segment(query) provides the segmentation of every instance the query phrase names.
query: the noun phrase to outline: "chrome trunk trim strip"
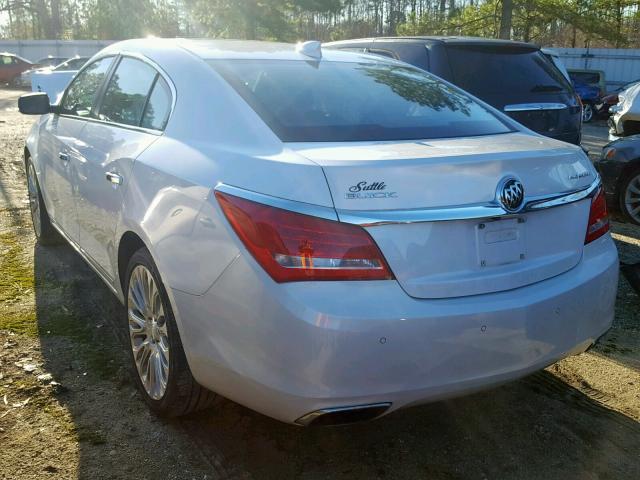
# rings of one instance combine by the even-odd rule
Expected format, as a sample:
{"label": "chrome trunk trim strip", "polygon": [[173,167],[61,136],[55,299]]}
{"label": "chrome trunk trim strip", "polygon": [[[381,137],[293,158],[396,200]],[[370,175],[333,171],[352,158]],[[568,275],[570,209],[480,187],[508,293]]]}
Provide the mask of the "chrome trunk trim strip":
{"label": "chrome trunk trim strip", "polygon": [[521,104],[515,104],[505,105],[503,109],[506,112],[538,111],[549,110],[563,110],[568,108],[567,104],[561,103],[523,103]]}
{"label": "chrome trunk trim strip", "polygon": [[558,206],[576,202],[593,195],[601,185],[598,177],[593,183],[586,187],[558,194],[526,198],[524,206],[519,212],[509,213],[496,201],[490,203],[436,208],[399,210],[358,211],[350,210],[336,210],[340,221],[359,225],[365,227],[370,227],[389,224],[404,224],[424,222],[465,220],[512,216],[517,216],[524,213]]}
{"label": "chrome trunk trim strip", "polygon": [[221,183],[216,186],[215,190],[266,205],[307,215],[369,227],[391,224],[405,224],[425,222],[467,220],[501,217],[516,216],[526,213],[573,203],[595,195],[601,184],[599,176],[590,185],[573,190],[551,195],[547,195],[525,198],[524,206],[520,211],[513,213],[507,212],[496,200],[486,203],[435,208],[392,210],[347,210],[315,205],[272,196]]}

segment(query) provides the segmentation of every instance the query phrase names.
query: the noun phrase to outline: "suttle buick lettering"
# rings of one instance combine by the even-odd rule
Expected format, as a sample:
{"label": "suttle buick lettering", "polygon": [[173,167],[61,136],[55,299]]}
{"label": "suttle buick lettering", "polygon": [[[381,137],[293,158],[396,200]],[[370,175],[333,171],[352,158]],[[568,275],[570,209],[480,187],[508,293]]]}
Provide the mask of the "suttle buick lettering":
{"label": "suttle buick lettering", "polygon": [[383,181],[379,182],[373,182],[369,183],[365,181],[361,181],[355,185],[349,187],[349,191],[345,195],[345,199],[372,199],[397,198],[397,192],[384,192],[387,186]]}
{"label": "suttle buick lettering", "polygon": [[40,246],[67,241],[86,261],[124,305],[121,332],[127,337],[132,378],[149,408],[159,416],[178,416],[211,406],[220,395],[278,420],[304,426],[340,424],[376,418],[407,406],[462,395],[522,377],[590,347],[611,327],[617,288],[618,255],[610,234],[605,195],[592,163],[579,147],[538,135],[452,85],[414,67],[385,57],[323,49],[318,42],[291,44],[246,41],[153,39],[112,43],[84,64],[54,105],[45,93],[26,94],[19,99],[20,112],[38,116],[25,141],[24,158],[32,223]]}

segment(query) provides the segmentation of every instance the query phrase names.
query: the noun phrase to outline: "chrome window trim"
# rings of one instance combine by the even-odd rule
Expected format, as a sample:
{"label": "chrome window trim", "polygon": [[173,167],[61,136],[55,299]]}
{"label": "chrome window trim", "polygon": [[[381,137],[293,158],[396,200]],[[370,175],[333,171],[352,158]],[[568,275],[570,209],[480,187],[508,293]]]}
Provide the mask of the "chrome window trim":
{"label": "chrome window trim", "polygon": [[[159,136],[163,134],[172,116],[177,100],[177,91],[172,81],[166,72],[156,63],[145,56],[137,52],[122,51],[118,53],[107,53],[96,58],[90,63],[88,62],[78,71],[69,84],[60,98],[60,106],[66,96],[68,87],[72,84],[76,77],[88,66],[106,57],[114,57],[114,63],[110,68],[106,82],[101,86],[101,90],[109,84],[113,73],[117,68],[121,58],[126,57],[133,58],[139,60],[153,68],[167,83],[171,92],[172,98],[170,111],[164,126],[163,130],[151,129],[134,125],[122,124],[117,122],[101,120],[94,117],[85,117],[62,113],[58,113],[60,116],[106,125],[132,130]],[[101,106],[105,91],[101,91],[97,100],[97,105]]]}
{"label": "chrome window trim", "polygon": [[336,209],[267,195],[222,183],[218,183],[214,190],[274,207],[316,217],[358,225],[364,227],[371,227],[383,225],[481,219],[503,217],[516,217],[522,214],[573,203],[595,195],[602,184],[598,176],[590,185],[573,190],[551,195],[544,195],[526,198],[522,209],[517,212],[507,212],[496,200],[487,203],[455,206],[439,208],[390,210],[366,210],[360,211],[354,210]]}
{"label": "chrome window trim", "polygon": [[523,103],[521,104],[512,104],[504,106],[504,112],[538,111],[549,110],[563,110],[568,108],[567,104],[561,103]]}
{"label": "chrome window trim", "polygon": [[328,207],[276,197],[252,191],[219,182],[213,190],[249,200],[285,210],[335,221],[339,221],[336,211],[333,207]]}

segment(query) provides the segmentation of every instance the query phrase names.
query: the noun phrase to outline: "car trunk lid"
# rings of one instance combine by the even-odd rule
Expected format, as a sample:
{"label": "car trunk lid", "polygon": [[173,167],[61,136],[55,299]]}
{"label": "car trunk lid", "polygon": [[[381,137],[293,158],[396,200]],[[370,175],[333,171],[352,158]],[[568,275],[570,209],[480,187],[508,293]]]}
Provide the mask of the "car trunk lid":
{"label": "car trunk lid", "polygon": [[[576,148],[545,138],[518,133],[493,136],[423,141],[288,144],[289,148],[322,166],[339,216],[344,221],[354,221],[364,224],[381,249],[399,282],[409,295],[421,298],[443,298],[487,293],[515,288],[560,274],[576,265],[581,257],[589,211],[589,199],[553,208],[501,218],[480,218],[477,208],[500,207],[496,202],[496,189],[506,177],[514,177],[523,183],[527,201],[588,187],[595,179],[595,172],[586,156]],[[448,221],[405,222],[417,212],[461,212],[446,218],[458,218]],[[395,218],[391,221],[376,222],[380,218]]]}

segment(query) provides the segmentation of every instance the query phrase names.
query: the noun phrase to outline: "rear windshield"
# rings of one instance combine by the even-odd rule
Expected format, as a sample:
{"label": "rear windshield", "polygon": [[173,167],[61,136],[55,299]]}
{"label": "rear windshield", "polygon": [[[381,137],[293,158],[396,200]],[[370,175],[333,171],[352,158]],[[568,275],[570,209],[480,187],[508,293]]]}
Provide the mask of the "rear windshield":
{"label": "rear windshield", "polygon": [[412,67],[380,63],[313,62],[278,60],[211,60],[210,64],[221,74],[257,113],[283,142],[307,142],[407,140],[486,135],[504,133],[511,131],[501,120],[458,90],[450,87],[428,74]]}
{"label": "rear windshield", "polygon": [[485,94],[507,93],[570,92],[571,88],[564,76],[540,51],[520,48],[495,48],[464,46],[448,46],[447,52],[454,80],[457,85],[475,95],[481,97]]}
{"label": "rear windshield", "polygon": [[600,84],[600,74],[595,72],[569,72],[569,75],[572,80],[577,83],[590,84]]}

